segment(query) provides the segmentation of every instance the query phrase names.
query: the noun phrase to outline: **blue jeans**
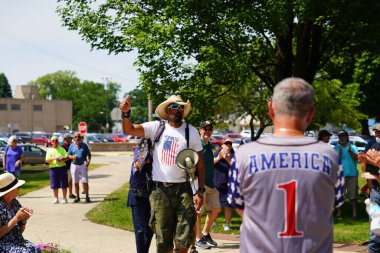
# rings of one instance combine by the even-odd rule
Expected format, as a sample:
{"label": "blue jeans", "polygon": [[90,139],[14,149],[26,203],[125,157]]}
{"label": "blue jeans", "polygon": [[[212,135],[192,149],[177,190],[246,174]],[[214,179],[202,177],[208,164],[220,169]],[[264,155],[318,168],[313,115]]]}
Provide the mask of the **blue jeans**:
{"label": "blue jeans", "polygon": [[138,205],[131,205],[132,211],[133,225],[134,227],[137,253],[148,253],[150,245],[153,235],[153,233],[149,226],[150,212],[150,205],[148,199],[144,199],[143,201],[140,201]]}
{"label": "blue jeans", "polygon": [[[368,246],[368,252],[372,253],[376,253],[380,252],[380,237],[378,237],[374,234],[370,232],[370,240]],[[371,190],[370,199],[380,205],[380,192],[374,189]]]}

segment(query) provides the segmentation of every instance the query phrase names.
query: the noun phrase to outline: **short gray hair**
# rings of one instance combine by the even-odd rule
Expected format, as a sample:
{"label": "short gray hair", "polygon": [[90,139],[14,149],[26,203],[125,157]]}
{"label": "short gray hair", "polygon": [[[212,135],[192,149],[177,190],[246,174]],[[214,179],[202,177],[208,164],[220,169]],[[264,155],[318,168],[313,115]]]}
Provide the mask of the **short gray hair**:
{"label": "short gray hair", "polygon": [[314,89],[309,83],[304,80],[300,78],[290,77],[292,78],[287,78],[281,81],[275,86],[272,98],[274,109],[275,114],[280,115],[303,117],[307,115],[310,110],[313,106]]}
{"label": "short gray hair", "polygon": [[17,140],[17,137],[14,135],[13,135],[9,137],[7,142],[9,146],[10,145],[11,145],[14,140],[18,141]]}

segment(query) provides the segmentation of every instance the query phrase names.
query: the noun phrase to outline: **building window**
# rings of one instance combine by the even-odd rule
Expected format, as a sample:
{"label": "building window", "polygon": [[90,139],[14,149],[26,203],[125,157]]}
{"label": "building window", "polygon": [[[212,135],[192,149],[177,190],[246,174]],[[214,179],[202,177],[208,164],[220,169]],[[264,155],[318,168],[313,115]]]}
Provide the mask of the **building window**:
{"label": "building window", "polygon": [[21,105],[19,104],[11,104],[11,110],[14,111],[20,111],[21,109]]}
{"label": "building window", "polygon": [[42,111],[42,105],[33,105],[33,111]]}
{"label": "building window", "polygon": [[7,111],[7,104],[0,104],[0,111]]}

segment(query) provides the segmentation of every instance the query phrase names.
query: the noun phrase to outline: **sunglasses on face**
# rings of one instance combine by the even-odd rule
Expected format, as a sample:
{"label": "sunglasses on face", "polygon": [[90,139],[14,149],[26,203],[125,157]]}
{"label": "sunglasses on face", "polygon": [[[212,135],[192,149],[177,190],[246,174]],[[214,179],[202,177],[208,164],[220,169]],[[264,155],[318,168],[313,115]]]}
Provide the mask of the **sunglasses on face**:
{"label": "sunglasses on face", "polygon": [[183,105],[176,104],[172,104],[168,106],[169,109],[180,110],[184,110],[185,108],[185,106]]}
{"label": "sunglasses on face", "polygon": [[55,140],[52,140],[51,143],[57,143],[59,141]]}

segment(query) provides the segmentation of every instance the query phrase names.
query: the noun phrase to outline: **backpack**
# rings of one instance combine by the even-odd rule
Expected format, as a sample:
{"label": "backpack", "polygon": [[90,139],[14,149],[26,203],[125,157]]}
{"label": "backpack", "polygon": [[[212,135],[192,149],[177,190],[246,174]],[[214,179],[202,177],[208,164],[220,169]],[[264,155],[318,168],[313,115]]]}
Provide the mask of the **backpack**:
{"label": "backpack", "polygon": [[165,122],[163,121],[162,120],[154,138],[154,142],[149,138],[141,138],[136,148],[137,150],[137,154],[134,160],[134,162],[135,170],[139,170],[142,173],[146,175],[147,183],[147,188],[150,193],[152,181],[152,171],[153,155],[153,151],[155,143],[158,142],[165,128]]}

